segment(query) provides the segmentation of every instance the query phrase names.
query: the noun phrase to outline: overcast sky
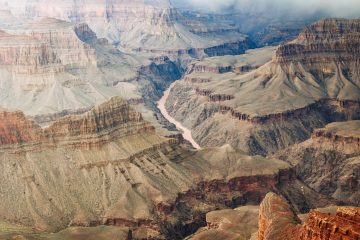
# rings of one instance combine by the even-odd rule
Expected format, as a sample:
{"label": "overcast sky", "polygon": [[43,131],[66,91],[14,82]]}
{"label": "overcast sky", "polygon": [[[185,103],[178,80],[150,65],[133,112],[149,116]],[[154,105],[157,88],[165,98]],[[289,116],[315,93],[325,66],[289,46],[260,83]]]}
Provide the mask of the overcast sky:
{"label": "overcast sky", "polygon": [[204,11],[217,11],[234,8],[245,11],[262,11],[266,10],[277,11],[282,13],[303,14],[311,14],[319,11],[328,13],[335,17],[360,17],[360,0],[173,0],[176,1],[182,1]]}

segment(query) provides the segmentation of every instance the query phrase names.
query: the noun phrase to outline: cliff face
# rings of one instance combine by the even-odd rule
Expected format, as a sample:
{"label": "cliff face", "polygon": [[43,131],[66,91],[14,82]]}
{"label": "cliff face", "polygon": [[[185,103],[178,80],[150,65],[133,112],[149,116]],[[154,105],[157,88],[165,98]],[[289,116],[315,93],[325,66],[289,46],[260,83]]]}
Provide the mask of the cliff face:
{"label": "cliff face", "polygon": [[310,139],[302,143],[293,146],[276,154],[276,156],[289,162],[295,166],[298,176],[312,188],[326,195],[331,196],[352,205],[359,205],[359,191],[360,193],[359,181],[360,177],[358,173],[359,167],[359,162],[360,146],[358,128],[359,130],[359,121],[351,121],[347,122],[333,123],[322,129],[315,130]]}
{"label": "cliff face", "polygon": [[292,239],[297,239],[296,232],[299,231],[299,227],[295,226],[301,222],[290,205],[281,197],[273,193],[268,193],[260,205],[259,216],[259,223],[258,240]]}
{"label": "cliff face", "polygon": [[51,86],[54,82],[53,78],[50,77],[46,78],[39,78],[38,80],[28,77],[32,75],[53,75],[63,73],[64,69],[59,58],[50,46],[44,42],[31,36],[25,35],[14,35],[2,31],[0,34],[0,65],[6,68],[11,68],[11,73],[10,73],[17,85],[24,89],[29,90],[35,88],[45,88]]}
{"label": "cliff face", "polygon": [[337,209],[336,215],[324,214],[314,211],[310,212],[310,213],[302,228],[302,232],[299,239],[307,239],[311,240],[326,239],[349,239],[351,240],[360,238],[360,226],[359,222],[360,218],[360,208],[351,208],[341,207]]}
{"label": "cliff face", "polygon": [[[46,18],[37,22],[33,22],[25,25],[22,29],[11,29],[11,28],[6,31],[17,34],[20,33],[25,34],[40,40],[48,44],[57,55],[61,61],[63,65],[74,67],[85,67],[93,65],[96,66],[97,62],[94,49],[90,48],[90,46],[81,41],[77,35],[85,28],[84,25],[80,26],[70,24],[54,19]],[[97,36],[93,36],[94,38]]]}
{"label": "cliff face", "polygon": [[[356,61],[359,57],[355,55],[359,50],[360,27],[359,29],[360,21],[358,20],[332,19],[326,19],[315,23],[304,29],[304,30],[294,42],[280,46],[276,53],[275,61],[279,63],[288,63],[292,61],[298,61],[306,64],[317,63],[330,63],[334,61],[338,62],[339,61]],[[336,51],[336,55],[332,54]]]}
{"label": "cliff face", "polygon": [[300,221],[289,205],[284,199],[270,192],[265,198],[260,206],[259,223],[258,238],[256,239],[263,240],[281,239],[288,240],[320,240],[343,239],[349,239],[353,240],[359,238],[360,234],[359,215],[359,208],[343,207],[338,208],[336,214],[324,213],[314,210],[309,213],[304,223],[300,226]]}
{"label": "cliff face", "polygon": [[54,86],[57,82],[66,86],[73,85],[77,85],[81,82],[80,77],[68,73],[65,68],[88,68],[96,66],[97,62],[94,50],[78,38],[72,25],[52,19],[44,19],[36,22],[28,21],[21,22],[21,20],[14,18],[12,26],[4,22],[0,27],[1,31],[0,36],[0,67],[3,72],[4,77],[4,81],[8,82],[6,86],[10,85],[16,91],[15,95],[18,95],[21,90],[26,91],[49,89]]}
{"label": "cliff face", "polygon": [[60,63],[59,59],[57,59],[55,53],[51,51],[49,46],[42,42],[38,42],[36,38],[30,36],[24,35],[12,35],[3,31],[0,32],[1,49],[0,60],[2,65],[16,65],[33,66],[35,67],[39,65],[39,67],[43,65]]}
{"label": "cliff face", "polygon": [[238,66],[251,66],[250,72],[240,72],[236,74],[234,68],[226,68],[227,58],[216,58],[212,61],[207,59],[192,66],[183,80],[176,84],[172,90],[166,105],[168,112],[179,121],[192,130],[194,139],[202,146],[219,146],[225,143],[229,143],[236,147],[253,154],[260,154],[265,155],[306,139],[310,137],[313,129],[320,128],[333,121],[345,121],[359,118],[360,77],[358,71],[359,58],[358,49],[360,40],[358,31],[360,22],[356,20],[326,19],[313,24],[305,29],[295,41],[279,46],[268,63],[264,61],[267,51],[259,49],[239,57]]}

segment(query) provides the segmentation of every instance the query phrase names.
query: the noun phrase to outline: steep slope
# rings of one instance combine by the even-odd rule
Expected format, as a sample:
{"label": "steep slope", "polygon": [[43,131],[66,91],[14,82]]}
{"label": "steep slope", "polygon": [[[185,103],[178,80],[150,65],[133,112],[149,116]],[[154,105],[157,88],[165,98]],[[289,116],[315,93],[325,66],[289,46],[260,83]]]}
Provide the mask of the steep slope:
{"label": "steep slope", "polygon": [[317,191],[343,201],[347,203],[359,206],[359,200],[360,188],[359,183],[360,177],[358,173],[360,165],[360,142],[359,137],[360,121],[350,121],[346,122],[332,123],[321,129],[316,129],[309,140],[274,154],[278,157],[294,165],[298,176],[311,187]]}
{"label": "steep slope", "polygon": [[[331,19],[326,19],[313,24],[304,30],[297,39],[290,43],[280,46],[275,52],[271,61],[252,71],[243,64],[245,73],[235,74],[236,69],[228,68],[224,74],[224,69],[215,69],[208,59],[203,64],[209,67],[196,68],[199,72],[193,71],[173,87],[166,106],[169,113],[193,131],[193,136],[198,143],[203,146],[217,146],[228,143],[249,153],[262,154],[267,154],[308,138],[314,128],[322,127],[329,122],[355,119],[359,118],[360,79],[359,70],[359,20]],[[263,63],[265,50],[256,50],[253,54]]]}
{"label": "steep slope", "polygon": [[301,225],[299,219],[294,212],[289,204],[282,198],[272,193],[269,193],[262,202],[260,208],[259,221],[258,240],[273,240],[277,239],[290,240],[320,240],[343,239],[356,239],[360,237],[360,227],[359,223],[360,209],[351,207],[338,207],[336,214],[324,213],[317,211],[311,211],[308,215],[303,224]]}
{"label": "steep slope", "polygon": [[293,180],[288,164],[280,160],[260,157],[251,157],[228,146],[197,151],[190,149],[188,145],[180,143],[178,139],[159,136],[151,124],[143,120],[142,115],[137,112],[123,99],[116,97],[81,115],[62,117],[44,130],[18,112],[8,112],[3,109],[0,115],[1,129],[0,164],[2,169],[0,194],[2,201],[0,208],[1,220],[49,231],[60,230],[70,226],[89,226],[108,225],[145,232],[153,236],[165,236],[170,239],[181,239],[194,232],[205,223],[204,217],[207,212],[219,209],[232,208],[249,203],[258,204],[268,191],[275,188],[280,182],[289,182]]}

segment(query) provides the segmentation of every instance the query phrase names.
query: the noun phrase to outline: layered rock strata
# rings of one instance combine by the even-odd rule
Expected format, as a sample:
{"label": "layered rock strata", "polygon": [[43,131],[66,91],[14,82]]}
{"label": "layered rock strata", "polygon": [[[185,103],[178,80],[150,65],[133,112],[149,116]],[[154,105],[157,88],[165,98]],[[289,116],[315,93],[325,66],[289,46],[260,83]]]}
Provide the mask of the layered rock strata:
{"label": "layered rock strata", "polygon": [[[194,139],[202,146],[217,146],[228,143],[249,153],[266,155],[288,146],[302,141],[310,137],[313,130],[334,121],[342,121],[360,118],[360,87],[358,69],[359,57],[357,49],[359,44],[358,31],[360,23],[358,20],[326,19],[313,24],[304,30],[295,41],[280,46],[272,56],[272,60],[266,63],[266,50],[257,50],[246,55],[238,57],[237,61],[246,66],[254,66],[255,71],[235,73],[222,68],[221,59],[225,62],[227,58],[222,58],[212,60],[206,60],[193,66],[183,80],[176,84],[171,91],[166,107],[170,115],[187,127],[192,130]],[[258,68],[258,62],[265,65]]]}
{"label": "layered rock strata", "polygon": [[5,220],[47,231],[64,229],[68,226],[95,226],[104,224],[129,229],[135,233],[139,231],[147,231],[152,236],[165,237],[171,239],[182,239],[204,225],[206,213],[217,209],[232,208],[248,203],[259,203],[268,191],[274,188],[281,182],[292,180],[288,164],[279,160],[248,156],[227,146],[218,148],[195,151],[182,144],[175,138],[167,138],[159,136],[151,125],[123,99],[115,97],[83,114],[61,118],[43,130],[19,112],[1,111],[1,141],[0,152],[2,173],[0,177],[1,183],[0,194],[2,201],[0,208],[0,217]]}

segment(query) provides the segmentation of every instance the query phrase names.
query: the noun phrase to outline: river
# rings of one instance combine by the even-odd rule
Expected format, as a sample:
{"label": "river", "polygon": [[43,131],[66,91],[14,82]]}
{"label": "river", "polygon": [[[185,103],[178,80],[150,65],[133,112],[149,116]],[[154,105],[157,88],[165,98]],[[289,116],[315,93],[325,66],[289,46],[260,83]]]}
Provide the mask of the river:
{"label": "river", "polygon": [[170,116],[165,107],[165,104],[169,96],[170,92],[173,87],[175,83],[174,83],[164,92],[164,96],[156,103],[158,104],[157,106],[159,110],[160,110],[162,114],[167,120],[175,125],[178,130],[182,132],[183,138],[191,143],[194,148],[198,149],[202,148],[196,142],[193,138],[190,130],[185,127],[179,122],[172,117]]}

